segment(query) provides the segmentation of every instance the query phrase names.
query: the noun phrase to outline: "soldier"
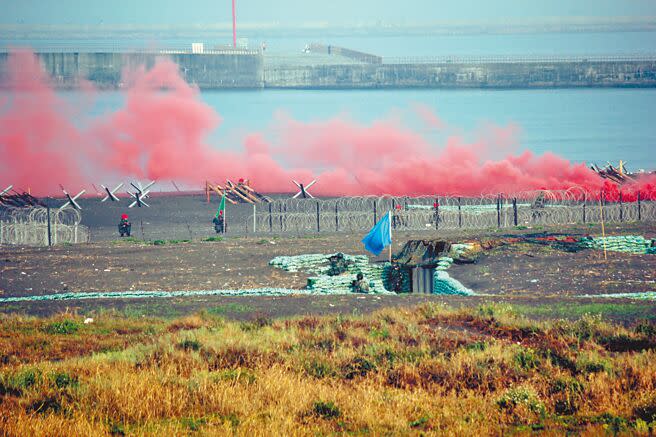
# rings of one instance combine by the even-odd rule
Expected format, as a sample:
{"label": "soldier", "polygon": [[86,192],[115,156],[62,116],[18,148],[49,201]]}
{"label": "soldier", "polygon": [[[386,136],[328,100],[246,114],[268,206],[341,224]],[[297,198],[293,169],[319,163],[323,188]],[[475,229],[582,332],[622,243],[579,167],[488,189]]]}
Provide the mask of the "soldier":
{"label": "soldier", "polygon": [[119,233],[121,237],[125,236],[130,237],[131,233],[131,224],[128,219],[128,215],[126,214],[121,214],[121,219],[118,226]]}
{"label": "soldier", "polygon": [[361,272],[357,274],[356,278],[357,279],[352,282],[352,286],[353,292],[358,293],[369,293],[369,284],[364,280],[364,276]]}
{"label": "soldier", "polygon": [[224,229],[224,220],[223,211],[220,211],[218,216],[215,216],[212,221],[213,222],[216,233],[223,233]]}

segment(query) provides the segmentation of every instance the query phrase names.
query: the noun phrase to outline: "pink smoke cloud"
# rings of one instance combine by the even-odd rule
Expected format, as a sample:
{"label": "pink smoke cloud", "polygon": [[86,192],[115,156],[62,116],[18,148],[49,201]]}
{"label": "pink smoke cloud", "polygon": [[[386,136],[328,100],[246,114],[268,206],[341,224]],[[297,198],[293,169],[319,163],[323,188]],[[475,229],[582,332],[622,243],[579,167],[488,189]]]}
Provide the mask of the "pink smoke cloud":
{"label": "pink smoke cloud", "polygon": [[[539,156],[520,148],[520,127],[513,124],[505,126],[483,125],[470,140],[459,134],[449,133],[449,126],[425,106],[413,107],[420,122],[439,130],[445,139],[432,142],[406,126],[397,118],[378,120],[368,124],[357,123],[342,115],[323,121],[305,123],[284,115],[274,118],[276,136],[262,131],[245,135],[239,148],[222,150],[207,142],[208,135],[223,124],[220,115],[200,100],[198,89],[182,80],[176,65],[168,59],[161,59],[149,70],[143,68],[124,72],[125,104],[116,111],[77,123],[79,116],[54,91],[34,55],[28,51],[11,52],[8,63],[8,74],[2,85],[9,90],[9,97],[0,102],[0,152],[5,159],[0,161],[3,183],[30,188],[38,194],[57,194],[59,182],[74,189],[112,177],[144,178],[177,181],[199,186],[208,180],[248,178],[262,192],[289,192],[292,178],[307,182],[318,177],[313,193],[324,195],[392,194],[399,195],[447,194],[469,196],[493,193],[511,193],[539,189],[566,189],[576,186],[596,193],[604,188],[610,196],[619,194],[617,186],[602,180],[582,164],[576,164],[550,153]],[[622,188],[628,201],[640,189],[644,197],[656,195],[656,177],[648,177]],[[85,82],[82,90],[91,96],[94,90]]]}

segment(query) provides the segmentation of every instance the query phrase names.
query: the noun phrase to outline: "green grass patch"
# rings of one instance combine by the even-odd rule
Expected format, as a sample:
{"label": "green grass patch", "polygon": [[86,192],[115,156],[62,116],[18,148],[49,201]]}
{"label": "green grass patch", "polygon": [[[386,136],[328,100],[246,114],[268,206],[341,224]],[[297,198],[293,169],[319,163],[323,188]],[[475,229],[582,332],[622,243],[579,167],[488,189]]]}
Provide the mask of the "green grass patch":
{"label": "green grass patch", "polygon": [[51,323],[47,325],[43,328],[44,332],[51,334],[55,334],[68,335],[76,333],[80,329],[81,325],[76,321],[66,319],[68,320],[59,321]]}
{"label": "green grass patch", "polygon": [[254,308],[248,305],[241,304],[235,303],[229,303],[209,308],[206,310],[208,314],[216,316],[223,316],[227,314],[231,314],[237,313],[241,314],[250,312],[254,311]]}
{"label": "green grass patch", "polygon": [[578,304],[566,303],[542,304],[534,306],[524,305],[513,305],[513,308],[519,313],[526,316],[531,317],[554,319],[564,318],[567,319],[577,319],[587,314],[594,315],[602,315],[605,317],[609,317],[633,319],[656,320],[656,305],[642,301],[636,304],[628,303],[624,304],[610,303],[576,303]]}
{"label": "green grass patch", "polygon": [[126,238],[121,238],[116,240],[112,240],[110,243],[115,245],[118,244],[140,244],[144,243],[143,241],[134,237],[124,237]]}
{"label": "green grass patch", "polygon": [[220,371],[214,372],[212,375],[212,379],[215,381],[223,381],[238,382],[244,384],[252,384],[256,381],[256,377],[254,373],[247,369],[241,368],[237,368],[233,369],[228,369]]}
{"label": "green grass patch", "polygon": [[208,242],[218,242],[223,241],[223,237],[217,236],[213,236],[204,239],[201,241]]}
{"label": "green grass patch", "polygon": [[78,386],[77,378],[72,376],[67,373],[63,372],[57,372],[50,375],[52,381],[58,389],[62,389],[71,386]]}

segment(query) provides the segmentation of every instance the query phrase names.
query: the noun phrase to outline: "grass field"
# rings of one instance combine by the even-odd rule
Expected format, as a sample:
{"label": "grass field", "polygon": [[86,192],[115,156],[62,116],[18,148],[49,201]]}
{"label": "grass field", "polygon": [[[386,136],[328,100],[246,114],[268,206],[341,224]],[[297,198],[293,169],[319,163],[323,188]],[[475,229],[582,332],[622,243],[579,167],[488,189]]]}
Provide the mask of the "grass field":
{"label": "grass field", "polygon": [[[83,318],[69,313],[41,319],[13,314],[0,316],[0,427],[6,435],[171,435],[175,434],[298,435],[356,434],[361,435],[442,433],[458,435],[545,432],[563,433],[647,435],[656,431],[656,328],[653,320],[615,326],[601,315],[572,313],[563,308],[558,311],[496,305],[457,309],[433,303],[407,308],[387,308],[366,316],[311,316],[282,319],[254,318],[242,322],[222,319],[224,311],[248,312],[248,307],[217,309],[175,319],[137,317],[111,312],[97,314],[93,323],[83,324]],[[565,321],[545,317],[553,311],[557,317],[574,314],[578,319]],[[609,306],[589,310],[603,314],[614,310]]]}

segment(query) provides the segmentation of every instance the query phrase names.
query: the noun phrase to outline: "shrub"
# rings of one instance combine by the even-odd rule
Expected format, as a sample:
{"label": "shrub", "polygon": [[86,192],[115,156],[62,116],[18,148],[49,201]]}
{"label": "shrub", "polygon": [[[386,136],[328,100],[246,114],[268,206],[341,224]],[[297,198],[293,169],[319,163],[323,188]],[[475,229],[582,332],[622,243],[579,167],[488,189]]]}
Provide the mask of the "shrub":
{"label": "shrub", "polygon": [[390,336],[389,330],[387,328],[375,329],[377,328],[372,328],[370,332],[370,336],[373,338],[384,339],[388,339]]}
{"label": "shrub", "polygon": [[120,423],[113,422],[109,424],[109,434],[115,436],[126,436],[125,427],[122,423]]}
{"label": "shrub", "polygon": [[598,373],[603,372],[612,373],[612,365],[609,360],[600,358],[593,355],[585,355],[580,357],[577,361],[576,366],[577,370],[584,373]]}
{"label": "shrub", "polygon": [[41,374],[38,370],[32,369],[27,369],[16,374],[10,380],[10,384],[15,387],[21,389],[27,389],[35,385],[41,378]]}
{"label": "shrub", "polygon": [[207,419],[201,418],[197,419],[195,418],[184,417],[180,419],[180,424],[191,431],[199,431],[201,427],[207,423]]}
{"label": "shrub", "polygon": [[584,391],[584,385],[575,378],[558,378],[551,384],[550,391],[555,399],[554,407],[556,414],[563,415],[570,415],[574,414],[578,411],[580,402]]}
{"label": "shrub", "polygon": [[249,332],[254,331],[261,328],[272,325],[272,319],[262,315],[259,315],[252,320],[252,321],[240,323],[240,328],[245,332]]}
{"label": "shrub", "polygon": [[62,321],[56,322],[51,323],[45,326],[44,331],[49,334],[61,334],[66,335],[76,333],[80,329],[81,325],[75,321],[67,319]]}
{"label": "shrub", "polygon": [[34,400],[34,401],[27,405],[26,410],[28,412],[40,413],[42,414],[57,413],[61,412],[63,408],[60,397],[58,396],[49,395],[39,399]]}
{"label": "shrub", "polygon": [[600,325],[602,322],[601,314],[597,314],[593,315],[585,313],[574,325],[573,328],[574,334],[580,341],[584,341],[593,339],[599,331]]}
{"label": "shrub", "polygon": [[166,241],[162,240],[154,240],[152,244],[156,246],[163,245],[167,244],[166,243]]}
{"label": "shrub", "polygon": [[648,423],[656,422],[656,394],[654,396],[638,405],[634,410],[634,414],[639,418]]}
{"label": "shrub", "polygon": [[334,376],[335,372],[331,365],[323,361],[315,360],[309,360],[311,361],[306,361],[303,365],[305,372],[310,376],[320,379],[327,377]]}
{"label": "shrub", "polygon": [[639,334],[643,335],[649,338],[656,338],[656,324],[648,322],[649,321],[645,321],[640,323],[636,326],[635,331],[638,335]]}
{"label": "shrub", "polygon": [[535,369],[540,366],[541,362],[538,356],[533,349],[527,348],[523,348],[518,352],[514,355],[514,361],[521,369],[526,371]]}
{"label": "shrub", "polygon": [[66,373],[61,373],[59,372],[52,375],[52,380],[55,384],[57,388],[62,389],[71,386],[77,385],[77,378],[73,377]]}
{"label": "shrub", "polygon": [[7,394],[15,396],[21,396],[23,392],[33,386],[41,380],[41,374],[39,370],[33,369],[25,369],[12,375],[0,375],[0,396]]}
{"label": "shrub", "polygon": [[616,435],[621,432],[626,431],[628,424],[627,420],[624,418],[619,416],[615,416],[607,412],[598,416],[590,421],[593,423],[598,423],[605,424],[614,435]]}
{"label": "shrub", "polygon": [[516,416],[522,416],[527,413],[532,414],[537,414],[541,416],[545,416],[546,410],[544,406],[533,389],[529,387],[515,387],[507,390],[497,401],[497,405],[500,409]]}
{"label": "shrub", "polygon": [[201,348],[201,344],[199,341],[190,339],[185,339],[178,344],[178,347],[186,351],[192,350],[195,351],[199,351]]}
{"label": "shrub", "polygon": [[409,427],[412,428],[421,429],[425,429],[429,421],[429,417],[423,416],[418,419],[410,422],[409,423]]}
{"label": "shrub", "polygon": [[364,377],[370,372],[376,369],[376,365],[363,357],[356,357],[342,367],[342,374],[345,379],[353,379],[358,376]]}
{"label": "shrub", "polygon": [[326,419],[330,419],[337,418],[341,416],[341,412],[339,408],[332,402],[327,402],[319,401],[314,403],[312,408],[312,412],[315,416],[320,417]]}
{"label": "shrub", "polygon": [[571,359],[563,354],[562,354],[550,349],[540,351],[540,355],[550,362],[554,366],[556,366],[574,372],[576,371],[576,363]]}
{"label": "shrub", "polygon": [[486,350],[487,346],[487,343],[483,341],[480,341],[471,343],[465,345],[465,349],[468,351],[482,351]]}

